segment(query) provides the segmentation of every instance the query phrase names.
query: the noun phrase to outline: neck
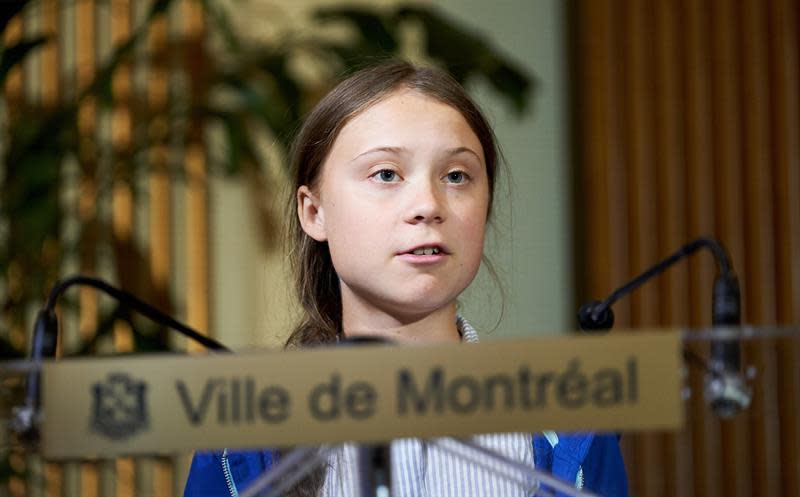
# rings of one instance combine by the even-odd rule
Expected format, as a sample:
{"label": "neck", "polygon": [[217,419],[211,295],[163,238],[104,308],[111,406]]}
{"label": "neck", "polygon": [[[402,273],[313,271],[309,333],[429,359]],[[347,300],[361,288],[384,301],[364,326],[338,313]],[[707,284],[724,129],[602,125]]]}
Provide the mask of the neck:
{"label": "neck", "polygon": [[343,298],[343,328],[345,336],[367,336],[384,338],[390,341],[401,344],[413,344],[455,342],[459,342],[461,338],[456,325],[456,306],[454,302],[432,312],[417,316],[399,316],[395,314],[377,309],[367,309]]}

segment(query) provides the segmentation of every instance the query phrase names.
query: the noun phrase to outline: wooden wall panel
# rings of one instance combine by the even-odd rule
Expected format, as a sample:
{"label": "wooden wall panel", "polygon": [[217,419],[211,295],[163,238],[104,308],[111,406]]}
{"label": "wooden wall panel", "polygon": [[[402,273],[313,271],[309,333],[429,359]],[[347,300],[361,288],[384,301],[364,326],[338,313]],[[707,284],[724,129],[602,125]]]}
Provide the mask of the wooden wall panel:
{"label": "wooden wall panel", "polygon": [[[683,55],[682,98],[684,102],[683,125],[684,133],[683,138],[686,167],[687,193],[687,211],[688,239],[714,232],[715,219],[714,208],[714,173],[710,146],[712,130],[710,84],[711,77],[707,27],[710,10],[705,3],[692,0],[686,0],[680,5],[684,28],[680,50]],[[687,411],[688,450],[683,453],[683,458],[691,463],[690,490],[678,495],[694,495],[701,497],[721,495],[717,483],[721,478],[721,461],[719,456],[720,434],[718,423],[704,414],[707,408],[698,394],[703,389],[703,375],[693,367],[689,372],[689,385],[694,394],[690,399]],[[709,323],[708,311],[711,306],[712,281],[714,274],[713,262],[708,254],[700,254],[687,262],[690,270],[688,293],[689,325],[694,326],[703,326]],[[695,352],[700,352],[700,347],[694,346]]]}
{"label": "wooden wall panel", "polygon": [[[61,71],[58,55],[62,45],[58,36],[59,28],[59,3],[55,0],[43,0],[40,4],[38,13],[41,31],[53,37],[57,42],[48,44],[43,47],[39,56],[40,80],[36,86],[38,86],[38,100],[44,109],[51,109],[59,102],[59,82]],[[58,497],[65,486],[76,481],[80,470],[78,465],[68,465],[46,464],[44,469],[46,482],[45,493],[48,497]],[[63,349],[63,341],[59,344]]]}
{"label": "wooden wall panel", "polygon": [[[96,275],[98,230],[97,221],[98,198],[96,177],[97,173],[97,144],[96,140],[97,120],[96,105],[92,99],[87,99],[79,106],[78,117],[78,159],[80,171],[79,216],[83,228],[81,240],[80,270],[82,274]],[[94,2],[82,2],[75,5],[74,23],[70,30],[74,37],[75,63],[74,85],[77,89],[76,94],[84,90],[91,82],[96,71],[96,7]],[[80,288],[79,312],[80,318],[80,332],[83,340],[90,340],[95,333],[98,322],[98,292],[89,288]],[[99,496],[102,484],[109,479],[108,471],[93,463],[83,463],[80,475],[81,493],[89,497]]]}
{"label": "wooden wall panel", "polygon": [[[617,76],[610,68],[613,60],[618,52],[615,28],[611,23],[618,11],[619,2],[586,2],[583,10],[579,10],[577,20],[580,29],[592,32],[592,37],[578,40],[578,50],[586,56],[587,68],[593,79],[579,105],[586,146],[584,175],[580,178],[586,195],[586,203],[601,210],[596,217],[598,223],[587,223],[582,246],[590,245],[597,250],[596,256],[598,260],[606,261],[608,265],[598,264],[594,271],[586,272],[586,288],[598,286],[611,279],[622,278],[627,272],[623,266],[627,258],[627,246],[619,241],[627,228],[627,216],[624,203],[626,187],[624,172],[620,166],[620,138],[616,133],[617,127],[609,124],[617,121],[618,117],[614,112],[621,91]],[[627,305],[623,302],[616,315],[621,322],[625,322]]]}
{"label": "wooden wall panel", "polygon": [[[800,76],[798,66],[798,32],[794,28],[798,15],[796,2],[790,0],[770,2],[768,14],[769,46],[771,89],[770,96],[771,118],[771,148],[774,152],[772,167],[776,185],[774,207],[775,211],[776,259],[780,271],[777,280],[776,318],[779,323],[795,323],[800,321],[800,285],[800,262],[796,259],[800,249],[800,200],[796,193],[800,188],[800,102],[796,90],[800,85]],[[795,420],[800,409],[800,345],[791,340],[784,340],[778,350],[778,394],[782,400],[779,405],[779,424],[781,437],[780,454],[782,465],[781,484],[785,495],[800,496],[800,431]]]}
{"label": "wooden wall panel", "polygon": [[[185,165],[187,181],[186,201],[187,205],[186,239],[187,277],[187,323],[194,328],[203,332],[207,332],[209,325],[210,290],[209,286],[208,181],[205,145],[205,131],[202,121],[195,117],[189,120],[186,141]],[[202,65],[205,27],[202,8],[192,0],[184,0],[181,6],[181,11],[185,20],[182,29],[187,39],[187,49],[184,55],[184,68],[190,87],[188,92],[192,105],[200,105],[208,91]],[[200,349],[197,343],[191,343],[187,346],[192,350]]]}
{"label": "wooden wall panel", "polygon": [[[687,239],[686,174],[680,117],[684,111],[684,101],[680,96],[681,53],[678,49],[680,18],[673,6],[657,1],[654,21],[655,48],[654,93],[661,96],[656,100],[654,140],[655,148],[654,167],[656,171],[657,183],[661,188],[657,189],[658,225],[662,227],[656,249],[645,266],[661,254],[667,253]],[[660,278],[659,285],[652,288],[661,295],[654,295],[659,311],[656,324],[672,323],[678,325],[688,325],[688,307],[685,298],[688,286],[688,265],[681,265]],[[689,464],[685,454],[689,445],[688,431],[677,434],[668,433],[661,436],[664,473],[662,495],[687,495],[690,490]],[[653,224],[639,227],[643,233],[651,232]]]}
{"label": "wooden wall panel", "polygon": [[168,169],[170,126],[167,113],[169,98],[169,77],[166,48],[169,34],[167,19],[159,18],[153,22],[149,32],[148,45],[150,56],[148,71],[147,104],[150,117],[148,124],[149,147],[148,152],[149,234],[148,251],[149,274],[157,306],[167,312],[171,312],[167,304],[169,300],[168,292],[170,283],[172,260],[172,219],[171,196],[172,187]]}
{"label": "wooden wall panel", "polygon": [[[729,0],[711,1],[712,14],[708,19],[711,52],[712,140],[712,161],[716,183],[715,208],[716,233],[731,253],[733,267],[737,268],[741,286],[746,289],[748,282],[744,262],[745,249],[743,220],[744,212],[742,199],[743,189],[741,149],[741,108],[738,104],[741,83],[737,43],[740,10]],[[735,419],[721,422],[721,438],[720,455],[722,466],[721,482],[723,495],[746,497],[751,494],[751,472],[736,469],[748,467],[751,451],[749,445],[749,427],[745,416],[739,416]]]}
{"label": "wooden wall panel", "polygon": [[[741,0],[613,2],[573,2],[574,35],[573,48],[576,159],[578,241],[591,243],[591,249],[580,253],[580,300],[603,297],[625,281],[696,236],[709,235],[720,239],[729,251],[742,286],[745,323],[760,325],[799,323],[800,273],[796,259],[800,254],[800,112],[798,59],[800,16],[796,2]],[[800,347],[795,339],[778,343],[748,343],[744,348],[744,362],[757,370],[752,408],[732,420],[721,421],[711,416],[702,399],[703,374],[692,370],[687,381],[695,393],[687,406],[687,429],[680,434],[624,436],[633,496],[797,496],[800,485],[798,411]],[[629,297],[616,327],[642,327],[654,324],[701,327],[710,325],[711,288],[716,268],[709,255],[698,255]]]}
{"label": "wooden wall panel", "polygon": [[[766,325],[775,323],[775,272],[773,215],[772,202],[774,185],[771,167],[768,85],[767,30],[764,5],[747,0],[742,3],[740,32],[745,32],[749,36],[740,37],[742,65],[742,96],[740,100],[743,111],[743,167],[745,186],[742,197],[745,208],[745,253],[747,290],[743,304],[747,321]],[[748,349],[752,362],[761,374],[761,381],[755,382],[753,404],[750,414],[753,478],[751,495],[756,492],[766,496],[780,496],[780,460],[776,387],[775,352],[773,344],[754,342]]]}
{"label": "wooden wall panel", "polygon": [[[619,103],[621,114],[620,125],[623,130],[621,168],[627,175],[627,198],[625,202],[629,221],[630,247],[630,257],[624,273],[643,271],[658,251],[658,239],[646,230],[636,228],[658,225],[658,199],[652,195],[658,180],[653,136],[654,125],[652,103],[655,90],[653,20],[646,12],[652,7],[644,2],[634,0],[626,1],[620,32],[622,36],[621,66],[624,74],[621,85],[623,89]],[[662,497],[668,468],[663,457],[661,436],[657,432],[639,435],[631,442],[635,459],[654,470],[645,476],[641,475],[632,480],[632,494],[655,497]],[[641,289],[631,296],[630,323],[655,326],[659,317],[658,296],[655,285]],[[632,163],[642,164],[640,168],[625,168],[623,164]]]}

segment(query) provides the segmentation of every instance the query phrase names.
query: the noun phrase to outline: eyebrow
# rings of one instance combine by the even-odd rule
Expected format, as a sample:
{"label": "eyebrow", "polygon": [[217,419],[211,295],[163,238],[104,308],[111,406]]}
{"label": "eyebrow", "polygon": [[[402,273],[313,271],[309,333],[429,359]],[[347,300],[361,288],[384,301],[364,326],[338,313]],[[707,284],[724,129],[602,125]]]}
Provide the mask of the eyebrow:
{"label": "eyebrow", "polygon": [[[399,155],[404,153],[408,153],[409,149],[405,147],[382,146],[370,149],[358,155],[351,160],[351,162],[363,156],[375,153],[382,152],[394,153]],[[480,161],[480,156],[470,148],[461,146],[447,149],[444,151],[444,155],[449,157],[463,153],[467,153],[472,155]]]}
{"label": "eyebrow", "polygon": [[387,152],[397,154],[407,153],[408,149],[404,147],[381,146],[383,147],[376,147],[368,150],[354,157],[351,162],[363,156],[369,155],[374,153],[383,152]]}
{"label": "eyebrow", "polygon": [[445,152],[446,155],[451,156],[457,155],[463,153],[467,153],[473,155],[476,159],[481,160],[480,156],[474,151],[470,148],[461,146],[463,147],[459,147],[448,149]]}

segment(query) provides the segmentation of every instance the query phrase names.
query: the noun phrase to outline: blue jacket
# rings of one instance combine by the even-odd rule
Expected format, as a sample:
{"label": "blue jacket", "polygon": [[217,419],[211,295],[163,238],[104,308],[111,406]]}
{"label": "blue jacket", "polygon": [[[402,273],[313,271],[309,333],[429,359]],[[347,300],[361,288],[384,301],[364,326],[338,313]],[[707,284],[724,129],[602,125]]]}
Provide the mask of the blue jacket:
{"label": "blue jacket", "polygon": [[[613,434],[574,433],[558,433],[555,446],[544,435],[533,435],[534,463],[537,469],[549,471],[555,476],[565,481],[574,482],[582,480],[583,488],[605,497],[628,497],[626,473],[618,443],[618,436]],[[272,467],[276,456],[271,450],[251,451],[227,451],[223,454],[216,452],[197,452],[194,457],[184,492],[184,497],[237,497],[239,490],[245,488],[262,473]]]}

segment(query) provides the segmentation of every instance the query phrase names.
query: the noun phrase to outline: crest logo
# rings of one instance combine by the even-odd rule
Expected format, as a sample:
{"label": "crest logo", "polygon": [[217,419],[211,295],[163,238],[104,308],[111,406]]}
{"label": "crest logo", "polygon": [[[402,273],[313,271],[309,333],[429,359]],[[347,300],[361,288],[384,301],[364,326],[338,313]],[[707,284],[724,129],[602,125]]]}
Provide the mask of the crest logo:
{"label": "crest logo", "polygon": [[92,385],[93,402],[90,429],[113,440],[122,440],[132,436],[148,427],[149,421],[146,399],[147,385],[142,381],[136,381],[124,373],[110,373],[106,382],[99,382]]}

